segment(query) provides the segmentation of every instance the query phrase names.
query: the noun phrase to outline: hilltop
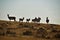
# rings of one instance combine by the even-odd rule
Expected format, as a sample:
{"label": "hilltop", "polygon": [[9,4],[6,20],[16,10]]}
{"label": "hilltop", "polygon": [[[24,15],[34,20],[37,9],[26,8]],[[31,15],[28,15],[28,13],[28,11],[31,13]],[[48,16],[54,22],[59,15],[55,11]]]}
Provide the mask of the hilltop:
{"label": "hilltop", "polygon": [[[17,22],[17,21],[4,21],[4,20],[0,20],[0,38],[1,38],[1,40],[4,40],[5,39],[5,40],[18,40],[21,39],[21,40],[38,40],[40,38],[41,40],[42,38],[51,38],[52,39],[52,38],[55,38],[57,34],[59,33],[59,35],[60,35],[60,25],[57,24],[44,24],[44,23],[34,23],[34,22]],[[36,38],[36,39],[33,38]],[[28,32],[26,33],[26,32]],[[11,37],[13,37],[11,38]],[[3,39],[3,38],[5,38]],[[3,36],[2,35],[3,35]],[[2,36],[2,37],[1,36]],[[58,36],[57,37],[58,37]],[[59,36],[60,37],[60,36]],[[2,37],[3,37],[3,38]],[[16,37],[16,38],[15,37]],[[14,38],[15,38],[15,39]],[[38,39],[37,39],[38,38]],[[43,40],[44,40],[44,39]]]}

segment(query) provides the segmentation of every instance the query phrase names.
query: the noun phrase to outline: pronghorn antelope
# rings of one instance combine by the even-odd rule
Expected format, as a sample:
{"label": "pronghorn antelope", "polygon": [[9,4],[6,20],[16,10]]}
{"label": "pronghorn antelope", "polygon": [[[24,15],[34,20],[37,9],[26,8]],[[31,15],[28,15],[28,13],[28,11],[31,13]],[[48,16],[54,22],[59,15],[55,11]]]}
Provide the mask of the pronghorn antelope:
{"label": "pronghorn antelope", "polygon": [[48,24],[49,22],[49,20],[47,16],[46,21]]}
{"label": "pronghorn antelope", "polygon": [[8,13],[7,15],[9,20],[13,20],[16,21],[16,17],[11,16],[10,17]]}
{"label": "pronghorn antelope", "polygon": [[32,19],[33,22],[40,22],[41,18],[39,17],[37,18],[36,16],[35,19]]}
{"label": "pronghorn antelope", "polygon": [[25,20],[28,22],[30,21],[30,18]]}
{"label": "pronghorn antelope", "polygon": [[20,21],[23,22],[24,18],[24,16],[23,18],[19,18],[19,23]]}

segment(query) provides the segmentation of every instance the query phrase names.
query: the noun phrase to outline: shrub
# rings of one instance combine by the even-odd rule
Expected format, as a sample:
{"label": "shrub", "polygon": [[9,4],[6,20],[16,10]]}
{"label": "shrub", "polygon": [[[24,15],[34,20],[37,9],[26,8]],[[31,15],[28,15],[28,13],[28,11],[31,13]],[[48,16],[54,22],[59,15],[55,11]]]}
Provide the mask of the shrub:
{"label": "shrub", "polygon": [[55,37],[56,38],[60,38],[60,34],[56,34]]}
{"label": "shrub", "polygon": [[25,31],[27,32],[23,32],[23,35],[29,36],[33,34],[32,33],[31,31]]}

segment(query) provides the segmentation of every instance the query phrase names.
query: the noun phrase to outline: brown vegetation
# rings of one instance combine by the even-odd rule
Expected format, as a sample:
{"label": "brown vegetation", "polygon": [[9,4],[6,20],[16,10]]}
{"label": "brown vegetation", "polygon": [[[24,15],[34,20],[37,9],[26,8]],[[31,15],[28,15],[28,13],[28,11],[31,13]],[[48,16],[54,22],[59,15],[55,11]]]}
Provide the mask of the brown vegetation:
{"label": "brown vegetation", "polygon": [[16,22],[10,21],[4,21],[0,20],[0,40],[59,40],[60,36],[60,25],[54,24],[49,24],[37,23],[23,22],[18,22],[14,21]]}

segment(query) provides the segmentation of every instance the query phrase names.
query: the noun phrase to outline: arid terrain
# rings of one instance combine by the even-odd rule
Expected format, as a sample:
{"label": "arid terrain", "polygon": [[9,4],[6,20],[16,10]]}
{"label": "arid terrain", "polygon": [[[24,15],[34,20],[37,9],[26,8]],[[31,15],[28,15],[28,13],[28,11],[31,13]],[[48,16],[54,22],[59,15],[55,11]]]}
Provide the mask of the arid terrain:
{"label": "arid terrain", "polygon": [[60,38],[60,25],[56,24],[47,24],[41,23],[27,22],[22,22],[12,21],[8,21],[0,20],[0,40],[59,40]]}

